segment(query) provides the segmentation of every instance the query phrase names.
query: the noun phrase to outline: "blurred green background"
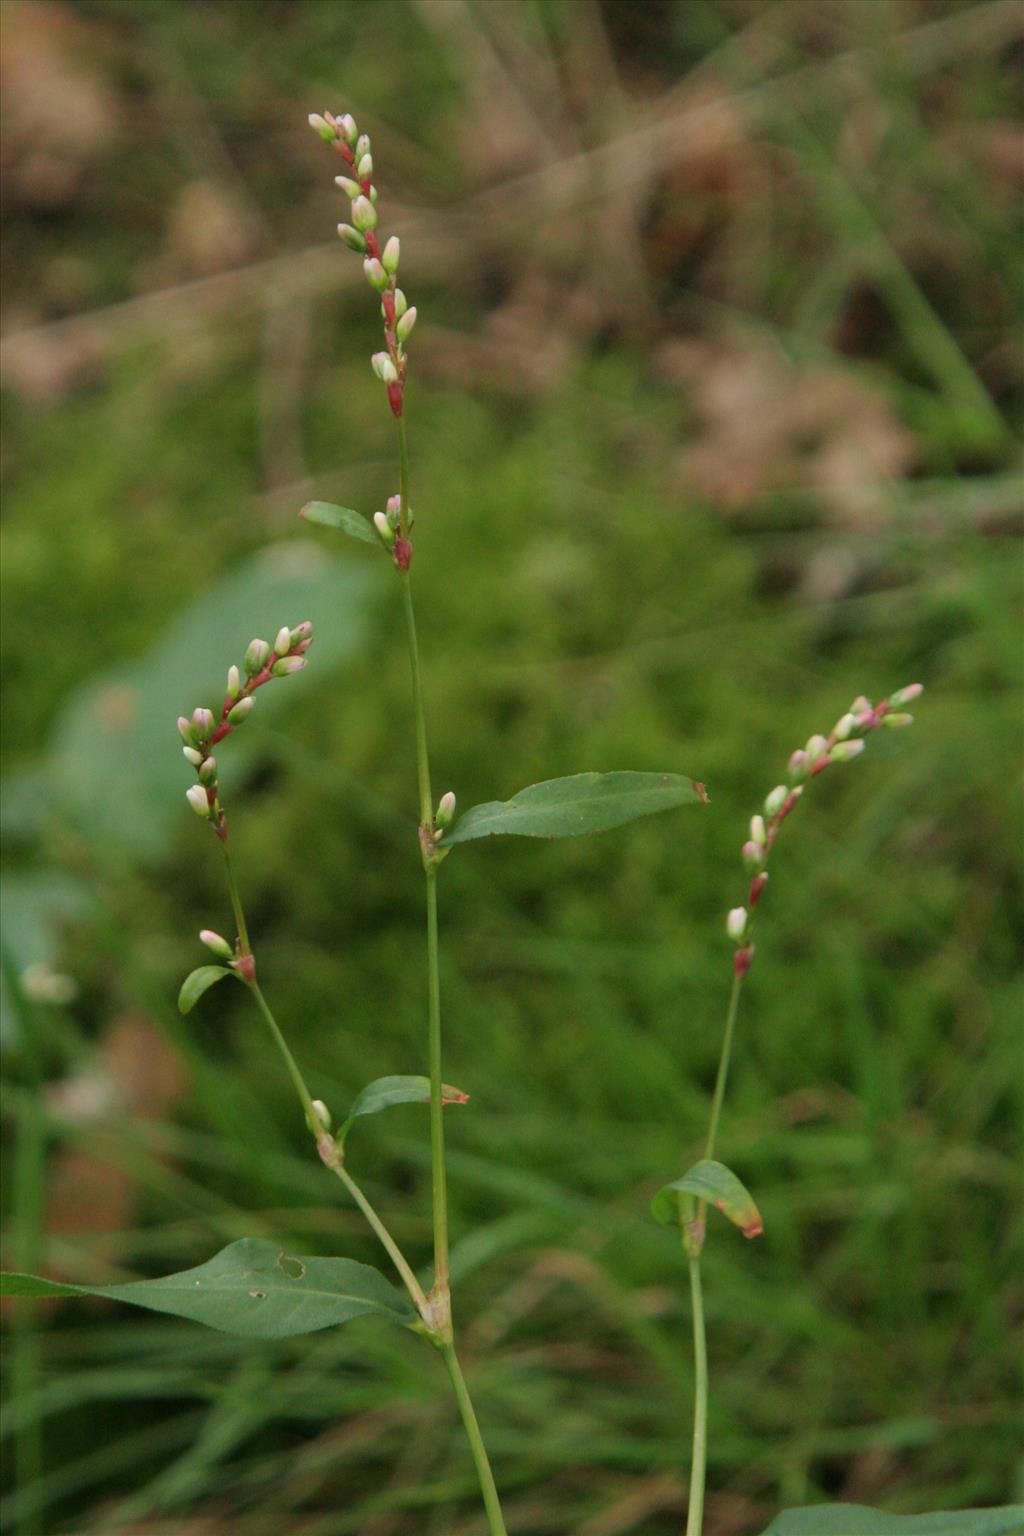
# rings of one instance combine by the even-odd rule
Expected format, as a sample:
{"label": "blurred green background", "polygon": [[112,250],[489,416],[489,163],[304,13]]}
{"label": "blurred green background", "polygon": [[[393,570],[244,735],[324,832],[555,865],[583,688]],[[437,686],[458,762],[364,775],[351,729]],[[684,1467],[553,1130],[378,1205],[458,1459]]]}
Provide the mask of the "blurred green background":
{"label": "blurred green background", "polygon": [[[424,966],[407,662],[387,562],[295,519],[312,495],[373,511],[396,487],[394,428],[367,362],[379,325],[357,261],[337,241],[336,161],[305,126],[309,110],[351,110],[372,135],[383,230],[403,237],[402,285],[419,309],[408,408],[418,538],[415,567],[436,785],[467,805],[581,768],[676,769],[707,781],[713,802],[579,844],[472,844],[447,861],[442,882],[447,1077],[473,1096],[447,1123],[462,1354],[515,1532],[658,1536],[681,1529],[692,1389],[688,1306],[678,1244],[646,1216],[650,1193],[700,1152],[729,979],[723,914],[746,890],[738,855],[748,818],[809,732],[828,729],[856,693],[927,684],[913,732],[875,736],[863,760],[814,784],[773,860],[720,1146],[762,1204],[764,1241],[714,1229],[705,1262],[712,1366],[709,1536],[758,1532],[779,1506],[835,1498],[905,1512],[1021,1498],[1019,1167],[1021,1052],[1019,823],[1021,266],[1023,12],[1013,0],[7,0],[3,7],[5,230],[3,483],[5,1263],[96,1282],[186,1267],[243,1234],[379,1262],[362,1222],[311,1160],[289,1087],[243,993],[220,988],[183,1022],[174,1002],[202,926],[230,929],[216,847],[188,810],[174,717],[218,693],[251,636],[312,617],[320,634],[306,674],[269,691],[222,766],[235,853],[266,989],[315,1090],[337,1110],[375,1074],[425,1069]],[[163,1319],[85,1304],[7,1314],[4,1526],[8,1531],[472,1536],[484,1527],[441,1361],[415,1339],[372,1325],[257,1346]],[[419,1263],[429,1258],[427,1117],[412,1107],[359,1126],[351,1163]]]}

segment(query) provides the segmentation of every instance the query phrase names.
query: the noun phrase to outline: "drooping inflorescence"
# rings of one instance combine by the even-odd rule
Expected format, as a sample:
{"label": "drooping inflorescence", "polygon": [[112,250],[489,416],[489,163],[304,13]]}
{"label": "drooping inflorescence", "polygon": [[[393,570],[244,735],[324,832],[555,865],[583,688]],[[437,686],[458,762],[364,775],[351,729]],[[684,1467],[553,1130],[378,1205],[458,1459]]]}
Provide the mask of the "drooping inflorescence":
{"label": "drooping inflorescence", "polygon": [[753,872],[746,905],[730,910],[726,923],[727,934],[736,947],[734,965],[736,976],[744,976],[751,966],[755,953],[751,937],[753,915],[768,880],[767,863],[783,822],[795,808],[804,791],[805,783],[830,767],[852,760],[864,751],[866,735],[879,727],[898,728],[911,725],[914,717],[901,708],[921,695],[924,686],[917,683],[902,688],[875,706],[863,695],[854,700],[848,712],[840,717],[828,735],[814,734],[803,747],[793,751],[788,763],[788,783],[777,785],[765,799],[762,812],[751,817],[749,836],[742,849],[743,862]]}
{"label": "drooping inflorescence", "polygon": [[218,767],[212,748],[245,722],[253,708],[255,691],[273,678],[288,676],[306,666],[305,654],[312,642],[312,622],[304,621],[294,628],[282,626],[272,646],[266,640],[254,639],[245,651],[242,670],[233,665],[228,670],[226,695],[218,718],[209,708],[197,707],[191,717],[178,717],[177,725],[185,758],[195,770],[198,781],[186,792],[186,799],[197,815],[208,821],[212,829],[223,842],[228,837],[225,813],[218,799]]}
{"label": "drooping inflorescence", "polygon": [[351,174],[336,176],[336,183],[351,201],[351,223],[339,223],[338,234],[349,247],[364,257],[363,266],[368,283],[380,297],[386,349],[372,356],[373,371],[386,387],[389,404],[396,418],[402,417],[407,363],[404,346],[416,322],[417,312],[397,285],[400,250],[399,238],[393,235],[381,245],[377,231],[377,190],[373,183],[373,164],[370,137],[360,132],[350,113],[337,117],[328,112],[308,116],[311,128],[341,156]]}

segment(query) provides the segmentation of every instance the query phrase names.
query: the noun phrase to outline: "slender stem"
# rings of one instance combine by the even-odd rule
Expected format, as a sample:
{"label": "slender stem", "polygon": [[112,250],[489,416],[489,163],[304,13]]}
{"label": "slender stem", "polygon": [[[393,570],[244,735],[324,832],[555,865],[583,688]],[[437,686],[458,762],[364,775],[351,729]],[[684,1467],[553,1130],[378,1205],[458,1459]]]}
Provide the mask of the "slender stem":
{"label": "slender stem", "polygon": [[[418,1311],[423,1315],[427,1308],[427,1299],[411,1268],[383,1221],[348,1170],[340,1163],[330,1165],[330,1169],[343,1183],[391,1259]],[[282,1055],[305,1113],[306,1120],[314,1134],[318,1121],[308,1087],[267,1002],[257,983],[253,981],[248,985]]]}
{"label": "slender stem", "polygon": [[[698,1201],[692,1223],[683,1223],[683,1242],[688,1256],[693,1322],[695,1374],[695,1397],[693,1438],[686,1536],[701,1536],[706,1477],[708,1393],[709,1389],[701,1262],[707,1201]],[[706,1160],[713,1156],[728,1076],[743,976],[739,971],[734,971],[704,1153]]]}
{"label": "slender stem", "polygon": [[689,1255],[689,1267],[693,1322],[695,1373],[695,1396],[693,1446],[686,1532],[686,1536],[701,1536],[706,1476],[708,1391],[707,1355],[700,1258],[698,1253]]}
{"label": "slender stem", "polygon": [[357,1183],[341,1163],[331,1169],[343,1183],[390,1257],[418,1311],[423,1315],[428,1311],[427,1298],[407,1261],[385,1225]]}
{"label": "slender stem", "polygon": [[243,909],[226,842],[222,841],[221,845],[224,856],[227,881],[242,954],[251,954],[251,946]]}
{"label": "slender stem", "polygon": [[442,1345],[442,1352],[452,1383],[478,1475],[491,1536],[506,1536],[506,1528],[495,1482],[467,1385],[453,1343]]}
{"label": "slender stem", "polygon": [[706,1159],[712,1158],[721,1114],[729,1068],[739,1000],[742,986],[742,975],[737,972],[734,976],[729,1002],[706,1142],[704,1155]]}
{"label": "slender stem", "polygon": [[435,868],[426,871],[429,1016],[429,1065],[431,1089],[430,1117],[432,1160],[432,1197],[435,1259],[435,1285],[443,1292],[448,1292],[449,1282],[448,1227],[443,1105],[442,1100],[442,1053],[437,898],[437,874]]}
{"label": "slender stem", "polygon": [[401,572],[403,605],[405,615],[411,674],[416,734],[416,750],[420,816],[421,825],[430,826],[433,814],[433,803],[426,729],[425,709],[410,575],[408,570]]}

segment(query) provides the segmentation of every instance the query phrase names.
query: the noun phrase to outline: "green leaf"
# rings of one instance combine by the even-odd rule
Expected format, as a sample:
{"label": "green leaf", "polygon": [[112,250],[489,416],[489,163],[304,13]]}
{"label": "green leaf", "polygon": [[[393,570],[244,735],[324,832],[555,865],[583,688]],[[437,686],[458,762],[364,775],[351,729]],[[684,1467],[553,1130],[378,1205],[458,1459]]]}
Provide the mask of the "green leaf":
{"label": "green leaf", "polygon": [[762,1536],[1021,1536],[1024,1531],[1024,1506],[946,1512],[916,1516],[893,1516],[867,1507],[841,1504],[786,1511],[776,1517]]}
{"label": "green leaf", "polygon": [[682,1177],[660,1189],[651,1202],[651,1212],[657,1221],[665,1226],[679,1219],[678,1194],[684,1193],[705,1201],[717,1208],[749,1238],[757,1237],[764,1231],[761,1216],[750,1194],[735,1174],[723,1164],[710,1160],[702,1160],[689,1169]]}
{"label": "green leaf", "polygon": [[[392,1106],[407,1103],[429,1103],[431,1094],[429,1077],[419,1075],[395,1075],[377,1078],[361,1091],[351,1105],[348,1115],[337,1134],[341,1141],[356,1118],[377,1113]],[[462,1104],[468,1101],[468,1094],[448,1084],[442,1084],[442,1104]]]}
{"label": "green leaf", "polygon": [[374,545],[378,548],[384,548],[370,521],[361,514],[351,509],[320,501],[314,501],[305,505],[299,514],[307,521],[340,530],[356,540]]}
{"label": "green leaf", "polygon": [[8,1273],[0,1276],[0,1294],[14,1296],[95,1295],[186,1318],[224,1332],[251,1338],[279,1338],[321,1330],[364,1314],[378,1315],[405,1326],[417,1321],[411,1304],[375,1268],[343,1258],[295,1257],[264,1239],[244,1239],[234,1242],[201,1266],[162,1278],[104,1286],[66,1285],[28,1275]]}
{"label": "green leaf", "polygon": [[186,978],[181,987],[178,1000],[179,1011],[183,1014],[190,1012],[202,995],[224,977],[237,975],[231,968],[211,964],[202,966],[192,971]]}
{"label": "green leaf", "polygon": [[638,818],[689,803],[706,803],[708,798],[703,784],[677,774],[624,771],[601,774],[593,772],[547,781],[526,788],[506,802],[491,802],[471,808],[458,820],[453,830],[438,843],[441,848],[489,836],[507,834],[543,838],[569,837],[608,830]]}

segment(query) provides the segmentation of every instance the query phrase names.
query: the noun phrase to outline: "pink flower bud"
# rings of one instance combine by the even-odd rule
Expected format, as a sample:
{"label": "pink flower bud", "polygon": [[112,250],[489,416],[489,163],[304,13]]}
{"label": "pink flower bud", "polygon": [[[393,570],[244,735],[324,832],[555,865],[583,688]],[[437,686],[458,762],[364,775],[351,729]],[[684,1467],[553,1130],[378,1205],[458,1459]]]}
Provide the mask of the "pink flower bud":
{"label": "pink flower bud", "polygon": [[791,778],[799,780],[805,778],[809,772],[810,762],[807,753],[801,749],[796,749],[789,758],[788,769]]}
{"label": "pink flower bud", "polygon": [[377,213],[372,203],[368,197],[361,195],[355,201],[352,206],[352,221],[357,231],[364,232],[375,229],[377,222]]}
{"label": "pink flower bud", "polygon": [[192,723],[200,741],[206,740],[213,732],[216,726],[215,716],[208,708],[198,707],[193,711]]}
{"label": "pink flower bud", "polygon": [[206,786],[215,785],[217,781],[217,765],[215,757],[211,755],[205,758],[200,766],[198,775],[200,783]]}
{"label": "pink flower bud", "polygon": [[766,798],[764,805],[765,814],[770,820],[775,817],[788,797],[789,791],[786,785],[777,785]]}
{"label": "pink flower bud", "polygon": [[345,194],[353,202],[362,195],[362,190],[358,183],[343,175],[339,175],[335,177],[335,183]]}
{"label": "pink flower bud", "polygon": [[229,960],[234,958],[234,951],[226,939],[214,931],[203,928],[198,936],[203,944],[220,957]]}
{"label": "pink flower bud", "polygon": [[286,655],[291,647],[291,630],[289,626],[282,626],[275,638],[273,649],[279,657]]}
{"label": "pink flower bud", "polygon": [[288,655],[274,662],[271,668],[271,674],[275,677],[284,677],[302,670],[307,664],[305,657]]}
{"label": "pink flower bud", "polygon": [[237,726],[244,722],[254,707],[255,701],[252,696],[246,696],[239,700],[228,713],[227,722],[233,726]]}
{"label": "pink flower bud", "polygon": [[356,121],[351,114],[345,113],[341,118],[337,120],[337,125],[350,146],[355,143],[358,133]]}
{"label": "pink flower bud", "polygon": [[403,316],[397,321],[396,332],[398,340],[403,343],[407,340],[415,325],[417,317],[417,308],[413,306],[407,310]]}
{"label": "pink flower bud", "polygon": [[369,257],[364,260],[363,269],[368,282],[377,292],[382,292],[387,287],[388,279],[380,262],[376,257]]}
{"label": "pink flower bud", "polygon": [[898,690],[889,698],[890,707],[898,709],[903,705],[911,702],[920,696],[924,690],[924,684],[914,683]]}
{"label": "pink flower bud", "polygon": [[319,114],[311,113],[308,117],[309,126],[326,142],[333,142],[336,136],[333,127]]}
{"label": "pink flower bud", "polygon": [[837,743],[828,754],[828,760],[834,763],[842,763],[852,760],[864,751],[866,743],[861,739],[856,739]]}
{"label": "pink flower bud", "polygon": [[393,276],[398,270],[400,255],[400,242],[398,236],[392,236],[387,241],[382,252],[381,260],[386,272]]}
{"label": "pink flower bud", "polygon": [[398,377],[397,369],[389,354],[385,352],[377,352],[371,359],[372,368],[377,378],[386,384],[391,384],[397,381]]}
{"label": "pink flower bud", "polygon": [[749,867],[754,868],[758,867],[764,862],[765,852],[763,846],[752,840],[744,844],[742,850],[742,856],[745,864]]}

